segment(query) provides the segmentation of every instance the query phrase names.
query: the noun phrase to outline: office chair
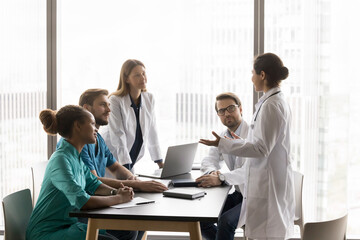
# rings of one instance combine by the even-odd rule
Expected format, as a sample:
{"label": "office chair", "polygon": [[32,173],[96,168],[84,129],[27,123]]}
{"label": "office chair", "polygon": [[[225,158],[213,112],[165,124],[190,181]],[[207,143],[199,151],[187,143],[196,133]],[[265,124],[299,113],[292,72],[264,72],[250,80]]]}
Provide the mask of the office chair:
{"label": "office chair", "polygon": [[345,216],[329,221],[318,222],[306,223],[304,227],[304,231],[302,240],[323,240],[321,239],[328,240],[344,240],[346,239],[347,217],[347,213]]}
{"label": "office chair", "polygon": [[304,225],[302,202],[303,182],[304,176],[300,172],[294,171],[294,177],[295,197],[295,217],[294,224],[299,226],[300,230],[301,237],[303,237]]}
{"label": "office chair", "polygon": [[32,197],[33,201],[32,203],[34,208],[41,189],[41,187],[45,172],[48,162],[49,161],[42,161],[35,164],[35,165],[31,167],[32,179]]}
{"label": "office chair", "polygon": [[26,236],[26,231],[31,214],[33,209],[32,204],[31,193],[29,189],[26,189],[13,193],[3,198],[2,202],[4,215],[5,233],[4,240],[11,240],[15,239],[20,240],[25,240]]}

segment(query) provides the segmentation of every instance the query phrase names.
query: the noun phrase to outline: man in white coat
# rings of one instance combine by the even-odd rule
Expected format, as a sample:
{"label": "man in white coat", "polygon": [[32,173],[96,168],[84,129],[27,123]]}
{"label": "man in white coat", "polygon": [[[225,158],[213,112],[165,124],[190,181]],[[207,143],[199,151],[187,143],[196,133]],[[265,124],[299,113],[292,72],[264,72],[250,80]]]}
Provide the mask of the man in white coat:
{"label": "man in white coat", "polygon": [[[201,228],[202,234],[205,239],[219,239],[223,240],[234,239],[234,235],[238,224],[243,197],[240,190],[241,188],[239,175],[244,175],[242,167],[243,163],[242,159],[232,155],[220,153],[217,147],[212,147],[209,152],[208,156],[204,158],[201,165],[201,170],[206,173],[196,180],[201,187],[209,187],[218,186],[224,184],[235,185],[235,191],[228,195],[227,199],[217,225],[206,222],[201,222]],[[223,137],[233,138],[231,132],[246,139],[248,132],[248,125],[242,118],[242,108],[240,100],[234,93],[222,93],[216,97],[215,109],[220,119],[227,129],[220,134]],[[224,161],[230,171],[226,172],[219,172]]]}

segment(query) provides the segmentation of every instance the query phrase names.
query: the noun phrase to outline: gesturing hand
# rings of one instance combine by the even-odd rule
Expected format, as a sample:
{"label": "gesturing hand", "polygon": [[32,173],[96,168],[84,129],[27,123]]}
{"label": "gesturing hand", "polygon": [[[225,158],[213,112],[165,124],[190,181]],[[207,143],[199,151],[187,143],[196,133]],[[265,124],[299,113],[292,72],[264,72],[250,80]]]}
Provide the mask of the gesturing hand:
{"label": "gesturing hand", "polygon": [[225,136],[226,139],[232,140],[236,139],[240,139],[240,137],[233,132],[230,132],[233,138],[232,138]]}
{"label": "gesturing hand", "polygon": [[214,140],[201,139],[200,138],[199,143],[201,143],[208,146],[213,146],[217,147],[219,144],[219,140],[220,142],[221,137],[218,135],[213,131],[212,130],[212,134],[217,138]]}

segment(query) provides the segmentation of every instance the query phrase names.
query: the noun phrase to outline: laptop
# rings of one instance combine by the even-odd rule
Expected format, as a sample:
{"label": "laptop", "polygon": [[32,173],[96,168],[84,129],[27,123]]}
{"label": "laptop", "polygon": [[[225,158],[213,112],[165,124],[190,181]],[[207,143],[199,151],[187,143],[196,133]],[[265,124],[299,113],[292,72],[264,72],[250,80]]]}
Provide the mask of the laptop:
{"label": "laptop", "polygon": [[164,166],[162,169],[158,169],[154,171],[150,172],[137,173],[139,176],[155,178],[161,178],[159,179],[168,178],[174,176],[188,173],[191,171],[195,156],[197,149],[198,143],[191,143],[187,144],[172,146],[168,147],[167,153],[165,159]]}

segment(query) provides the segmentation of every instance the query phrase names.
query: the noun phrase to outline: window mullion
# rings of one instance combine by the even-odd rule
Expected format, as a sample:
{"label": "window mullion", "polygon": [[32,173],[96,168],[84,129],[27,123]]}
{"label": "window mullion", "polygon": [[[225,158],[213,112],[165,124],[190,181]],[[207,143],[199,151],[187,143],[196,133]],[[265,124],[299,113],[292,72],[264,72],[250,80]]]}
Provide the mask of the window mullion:
{"label": "window mullion", "polygon": [[[255,0],[254,3],[254,57],[260,54],[264,53],[264,0]],[[262,95],[262,93],[258,92],[255,91],[255,88],[253,88],[253,112],[255,112],[255,104],[257,103],[259,99]]]}
{"label": "window mullion", "polygon": [[[57,94],[56,62],[57,57],[56,54],[56,21],[57,15],[56,11],[56,7],[57,1],[55,0],[47,0],[47,5],[46,9],[47,13],[47,34],[46,32],[47,38],[47,108],[56,110],[57,106]],[[56,147],[56,140],[57,140],[56,136],[52,136],[48,135],[48,158],[50,158],[51,154],[55,151]]]}

